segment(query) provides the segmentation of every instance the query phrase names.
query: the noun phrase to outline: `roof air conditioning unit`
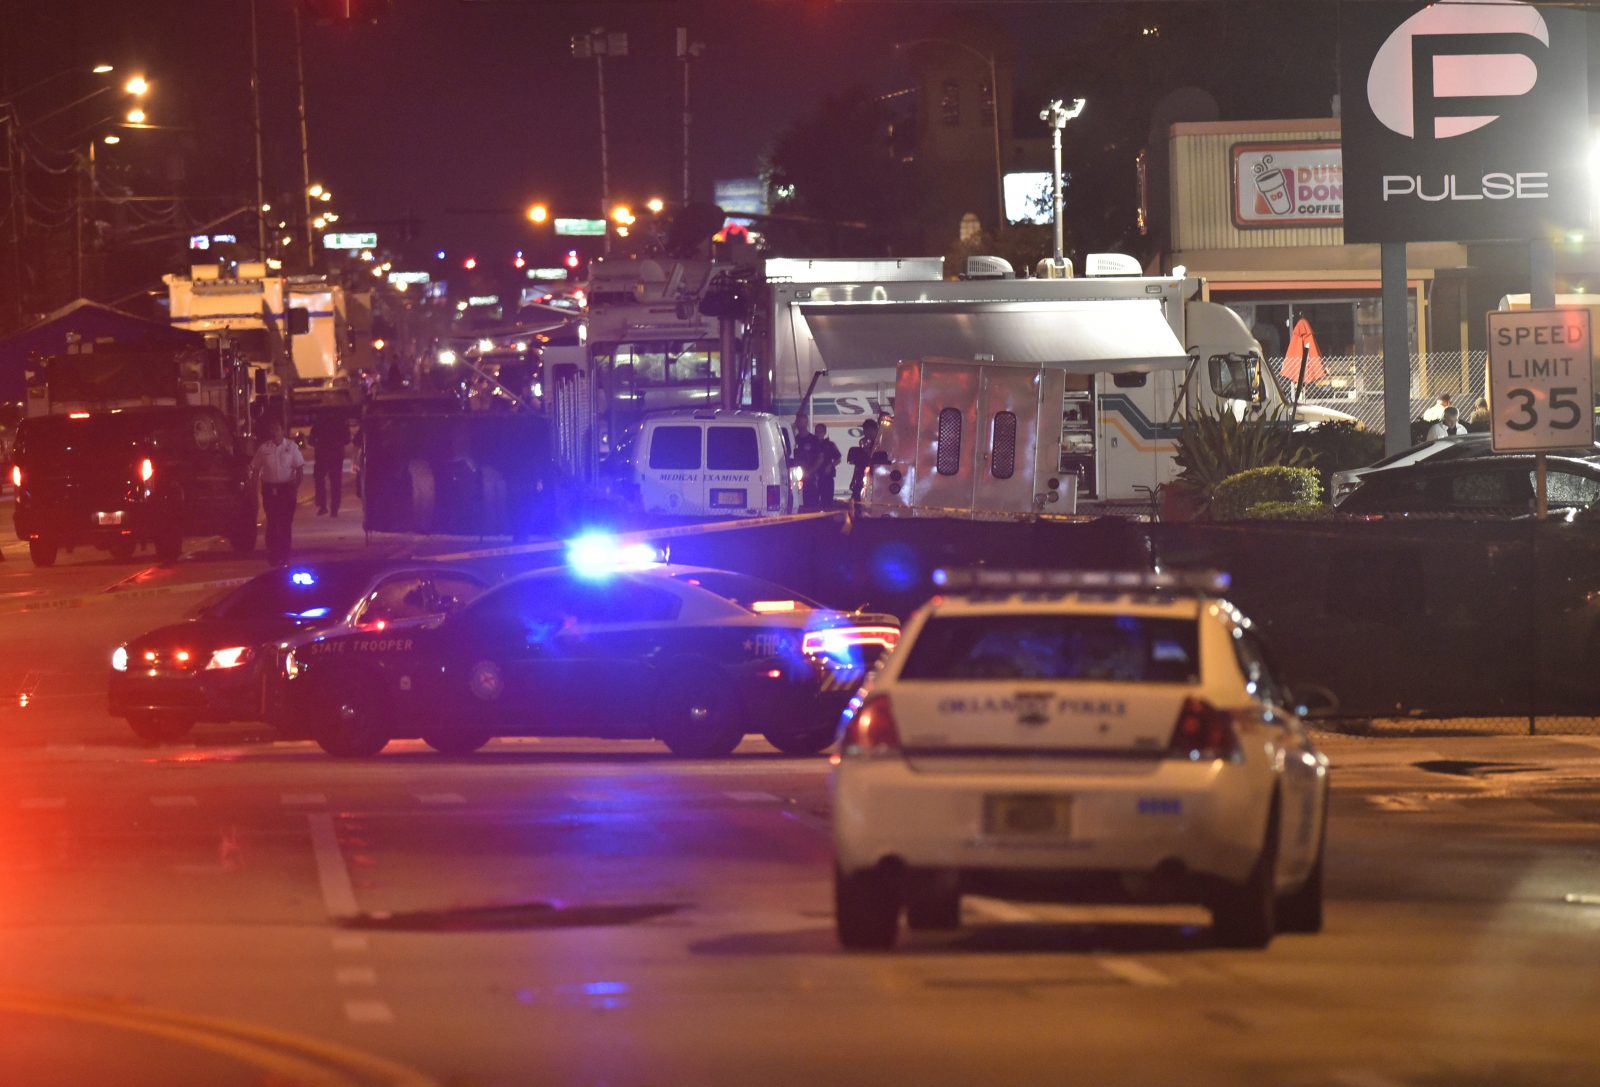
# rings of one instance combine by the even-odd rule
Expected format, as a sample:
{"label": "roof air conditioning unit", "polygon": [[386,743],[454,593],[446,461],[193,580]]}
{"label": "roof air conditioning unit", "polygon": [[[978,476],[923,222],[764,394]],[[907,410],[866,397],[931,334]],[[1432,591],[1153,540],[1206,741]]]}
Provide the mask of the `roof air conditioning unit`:
{"label": "roof air conditioning unit", "polygon": [[1044,258],[1039,261],[1034,272],[1038,278],[1049,279],[1069,279],[1074,277],[1074,263],[1068,258]]}
{"label": "roof air conditioning unit", "polygon": [[1095,253],[1088,256],[1086,262],[1086,274],[1091,277],[1127,275],[1137,276],[1142,274],[1143,269],[1136,259],[1126,254],[1114,253]]}
{"label": "roof air conditioning unit", "polygon": [[218,264],[208,264],[191,266],[191,280],[198,281],[217,280],[220,276],[220,269]]}
{"label": "roof air conditioning unit", "polygon": [[241,279],[259,279],[266,278],[267,268],[265,262],[255,261],[247,261],[238,263],[236,275]]}
{"label": "roof air conditioning unit", "polygon": [[1005,258],[989,255],[973,255],[967,257],[963,279],[974,280],[1015,279],[1015,273],[1012,265]]}

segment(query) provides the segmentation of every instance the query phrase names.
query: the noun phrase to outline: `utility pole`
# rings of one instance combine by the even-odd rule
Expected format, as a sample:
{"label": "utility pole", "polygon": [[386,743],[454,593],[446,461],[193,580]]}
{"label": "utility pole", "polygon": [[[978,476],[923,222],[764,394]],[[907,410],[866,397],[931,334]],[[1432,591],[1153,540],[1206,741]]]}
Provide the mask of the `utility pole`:
{"label": "utility pole", "polygon": [[22,194],[24,165],[17,136],[18,117],[15,105],[7,106],[5,121],[7,138],[7,165],[9,172],[10,219],[11,223],[12,277],[14,289],[14,319],[13,330],[21,330],[24,321],[25,309],[23,301],[24,291],[22,213],[23,209]]}
{"label": "utility pole", "polygon": [[307,272],[314,272],[317,258],[315,232],[313,225],[311,186],[309,163],[309,149],[303,51],[303,23],[300,5],[296,3],[294,7],[298,95],[299,133],[302,168],[302,191],[304,207],[304,227],[307,250],[306,257]]}
{"label": "utility pole", "polygon": [[676,53],[683,64],[682,139],[682,205],[687,206],[690,201],[690,134],[691,116],[690,75],[691,61],[699,57],[704,52],[704,44],[699,42],[690,43],[687,28],[679,27],[676,32]]}
{"label": "utility pole", "polygon": [[267,261],[264,165],[263,136],[261,105],[258,12],[258,0],[250,0],[251,38],[251,90],[253,102],[253,119],[255,150],[255,158],[257,245],[258,258],[263,262]]}
{"label": "utility pole", "polygon": [[609,256],[611,245],[609,174],[605,95],[604,56],[626,56],[629,51],[626,32],[610,32],[597,27],[587,34],[574,35],[571,39],[571,51],[574,58],[584,59],[593,58],[596,62],[599,105],[599,127],[601,170],[601,218],[608,224],[604,238],[604,253]]}

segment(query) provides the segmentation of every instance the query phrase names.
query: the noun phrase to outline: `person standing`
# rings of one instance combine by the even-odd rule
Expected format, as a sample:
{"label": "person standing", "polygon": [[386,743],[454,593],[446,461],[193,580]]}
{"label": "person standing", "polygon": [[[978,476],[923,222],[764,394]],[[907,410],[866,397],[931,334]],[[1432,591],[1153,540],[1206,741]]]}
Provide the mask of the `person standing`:
{"label": "person standing", "polygon": [[867,474],[870,470],[877,447],[880,426],[877,418],[869,418],[862,424],[862,435],[857,445],[850,450],[849,460],[853,467],[850,485],[850,495],[853,504],[858,505],[862,497]]}
{"label": "person standing", "polygon": [[329,514],[337,518],[341,504],[343,467],[346,447],[349,442],[349,425],[343,413],[337,409],[324,409],[314,421],[311,436],[314,453],[314,484],[318,515]]}
{"label": "person standing", "polygon": [[1426,439],[1430,441],[1441,438],[1454,437],[1466,433],[1466,429],[1458,424],[1458,411],[1453,407],[1448,407],[1444,411],[1440,421],[1431,425],[1426,435]]}
{"label": "person standing", "polygon": [[289,557],[293,519],[300,484],[303,478],[305,461],[296,443],[287,437],[281,420],[273,419],[267,423],[266,437],[256,449],[250,468],[251,479],[260,483],[262,504],[266,520],[266,544],[268,560],[275,565],[285,564]]}
{"label": "person standing", "polygon": [[806,506],[815,509],[831,509],[835,503],[836,470],[843,457],[836,444],[828,437],[826,424],[817,423],[810,439],[810,459],[806,466],[805,487],[807,491]]}
{"label": "person standing", "polygon": [[1441,422],[1446,410],[1452,410],[1452,397],[1450,393],[1440,393],[1434,403],[1422,413],[1421,419],[1429,424]]}

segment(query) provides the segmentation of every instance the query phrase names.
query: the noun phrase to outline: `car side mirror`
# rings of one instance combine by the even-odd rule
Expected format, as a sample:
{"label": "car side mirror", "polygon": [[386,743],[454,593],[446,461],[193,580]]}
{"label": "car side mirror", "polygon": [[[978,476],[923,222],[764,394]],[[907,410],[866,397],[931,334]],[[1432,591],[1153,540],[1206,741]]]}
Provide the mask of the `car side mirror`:
{"label": "car side mirror", "polygon": [[1295,686],[1289,694],[1295,706],[1296,714],[1301,717],[1324,718],[1331,717],[1337,714],[1339,707],[1339,701],[1332,691],[1319,685],[1308,685]]}

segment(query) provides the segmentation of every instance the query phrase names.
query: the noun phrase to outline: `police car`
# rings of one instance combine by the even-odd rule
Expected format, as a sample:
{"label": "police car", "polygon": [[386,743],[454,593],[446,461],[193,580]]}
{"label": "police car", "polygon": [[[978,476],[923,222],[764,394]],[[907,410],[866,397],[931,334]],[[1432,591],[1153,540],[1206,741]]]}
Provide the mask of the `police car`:
{"label": "police car", "polygon": [[837,612],[771,582],[734,572],[655,563],[647,548],[618,547],[602,539],[578,541],[564,566],[522,574],[489,590],[448,618],[398,631],[377,626],[315,639],[285,658],[268,718],[283,736],[315,739],[328,753],[343,756],[375,755],[393,738],[419,737],[440,752],[465,755],[495,736],[588,736],[663,740],[675,754],[701,758],[727,755],[752,731],[788,754],[816,754],[833,742],[842,711],[869,667],[895,643],[900,627],[891,616]]}
{"label": "police car", "polygon": [[1221,596],[1224,576],[984,570],[940,572],[945,588],[908,621],[902,638],[852,701],[843,725],[833,784],[837,933],[848,948],[891,948],[903,910],[912,929],[956,928],[963,893],[1041,901],[1190,902],[1209,906],[1218,943],[1263,948],[1276,932],[1320,930],[1329,763],[1312,743],[1253,626]]}

